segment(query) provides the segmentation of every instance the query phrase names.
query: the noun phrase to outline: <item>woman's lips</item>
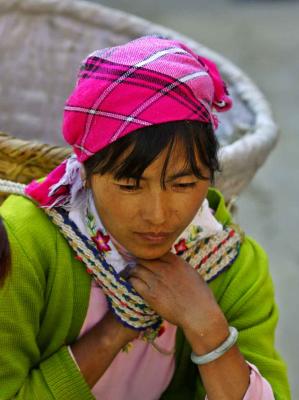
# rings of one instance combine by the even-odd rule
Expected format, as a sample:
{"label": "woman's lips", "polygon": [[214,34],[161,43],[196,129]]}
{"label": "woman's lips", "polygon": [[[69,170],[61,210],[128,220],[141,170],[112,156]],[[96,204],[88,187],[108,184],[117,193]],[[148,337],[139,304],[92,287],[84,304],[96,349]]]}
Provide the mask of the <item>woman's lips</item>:
{"label": "woman's lips", "polygon": [[166,241],[170,237],[171,233],[165,232],[157,233],[151,232],[139,233],[141,232],[136,232],[136,233],[142,240],[153,243],[162,243]]}

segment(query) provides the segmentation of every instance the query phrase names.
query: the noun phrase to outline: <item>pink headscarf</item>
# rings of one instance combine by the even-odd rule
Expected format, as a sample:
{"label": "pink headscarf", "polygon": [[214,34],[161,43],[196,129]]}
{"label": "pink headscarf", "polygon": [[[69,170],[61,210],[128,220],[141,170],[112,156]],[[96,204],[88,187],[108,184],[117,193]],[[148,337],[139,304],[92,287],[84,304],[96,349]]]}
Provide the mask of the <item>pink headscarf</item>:
{"label": "pink headscarf", "polygon": [[[72,146],[78,162],[82,163],[99,151],[120,138],[140,128],[172,121],[192,120],[210,123],[217,129],[217,119],[212,110],[227,111],[232,104],[225,85],[215,64],[211,61],[198,55],[181,42],[152,36],[145,36],[120,46],[95,51],[84,61],[79,73],[77,83],[64,108],[63,135],[66,141]],[[53,187],[66,173],[66,163],[64,162],[48,175],[43,183],[33,182],[27,186],[26,193],[44,206],[56,203],[57,197],[68,191],[67,185],[57,194]]]}

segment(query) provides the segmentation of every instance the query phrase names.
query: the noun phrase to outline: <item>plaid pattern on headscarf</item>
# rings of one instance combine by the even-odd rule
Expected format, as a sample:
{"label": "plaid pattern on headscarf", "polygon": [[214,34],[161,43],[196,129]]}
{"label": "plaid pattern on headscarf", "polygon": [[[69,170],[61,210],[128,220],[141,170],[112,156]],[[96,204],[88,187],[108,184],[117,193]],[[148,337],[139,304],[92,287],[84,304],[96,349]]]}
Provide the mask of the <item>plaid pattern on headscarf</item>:
{"label": "plaid pattern on headscarf", "polygon": [[178,41],[149,36],[140,38],[123,45],[96,51],[85,60],[80,70],[76,86],[66,103],[64,112],[63,129],[64,138],[73,148],[76,158],[65,161],[49,174],[43,182],[32,181],[26,188],[26,193],[42,207],[64,206],[68,208],[84,189],[80,173],[81,164],[96,153],[118,139],[142,127],[180,120],[196,120],[217,125],[217,118],[212,111],[225,111],[230,108],[232,103],[218,70],[213,62],[196,54],[186,46]]}
{"label": "plaid pattern on headscarf", "polygon": [[123,45],[94,52],[84,61],[80,70],[76,87],[66,102],[63,125],[63,133],[67,142],[72,145],[79,161],[83,162],[106,146],[129,133],[143,127],[178,120],[195,120],[210,123],[217,127],[217,120],[213,113],[213,107],[219,111],[224,111],[231,107],[231,100],[228,95],[226,88],[216,67],[211,61],[199,56],[186,46],[178,41],[159,38],[152,36],[145,36]]}

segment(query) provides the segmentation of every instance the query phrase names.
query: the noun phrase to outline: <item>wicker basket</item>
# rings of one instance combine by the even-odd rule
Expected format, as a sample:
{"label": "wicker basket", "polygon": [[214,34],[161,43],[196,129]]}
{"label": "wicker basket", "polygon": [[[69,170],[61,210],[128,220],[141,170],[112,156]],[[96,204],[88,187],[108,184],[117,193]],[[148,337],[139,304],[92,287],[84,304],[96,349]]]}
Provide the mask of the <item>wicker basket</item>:
{"label": "wicker basket", "polygon": [[268,105],[263,96],[254,84],[244,73],[225,58],[200,44],[178,33],[123,12],[86,2],[66,0],[0,0],[0,31],[5,40],[0,41],[1,62],[0,67],[0,129],[22,139],[3,134],[0,135],[0,178],[24,182],[44,175],[69,154],[69,149],[62,148],[60,129],[63,105],[74,84],[79,63],[88,53],[98,48],[116,45],[145,34],[161,34],[173,38],[181,39],[197,52],[214,60],[225,78],[234,101],[234,108],[220,118],[219,138],[222,144],[221,154],[222,172],[216,179],[216,185],[224,194],[226,201],[238,195],[250,181],[257,170],[263,163],[277,141],[277,130],[272,118]]}

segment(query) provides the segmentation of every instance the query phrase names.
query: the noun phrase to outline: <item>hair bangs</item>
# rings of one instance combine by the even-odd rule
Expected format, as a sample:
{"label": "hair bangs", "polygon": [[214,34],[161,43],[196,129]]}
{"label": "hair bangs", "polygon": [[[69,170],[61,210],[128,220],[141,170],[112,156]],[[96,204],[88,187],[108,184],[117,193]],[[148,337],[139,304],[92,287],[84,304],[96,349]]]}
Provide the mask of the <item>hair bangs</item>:
{"label": "hair bangs", "polygon": [[[209,179],[213,182],[215,171],[219,170],[219,165],[217,156],[218,150],[218,142],[216,138],[211,124],[202,123],[197,121],[175,121],[151,126],[137,130],[118,140],[96,154],[84,163],[87,177],[88,180],[93,174],[98,173],[102,175],[109,173],[113,174],[114,178],[118,180],[125,179],[135,179],[138,184],[146,168],[154,162],[164,150],[167,150],[165,159],[161,174],[161,185],[164,189],[168,165],[171,157],[175,157],[176,151],[185,152],[185,168],[191,171],[197,178],[205,180]],[[208,177],[202,170],[201,166],[205,167],[209,172]]]}

